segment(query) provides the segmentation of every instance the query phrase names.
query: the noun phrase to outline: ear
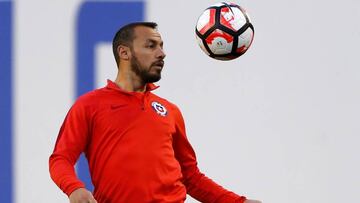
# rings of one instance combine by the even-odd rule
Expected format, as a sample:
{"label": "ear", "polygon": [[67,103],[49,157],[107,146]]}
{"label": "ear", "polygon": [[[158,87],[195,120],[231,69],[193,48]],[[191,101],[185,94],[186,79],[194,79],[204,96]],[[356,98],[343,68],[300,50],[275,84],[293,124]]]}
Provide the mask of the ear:
{"label": "ear", "polygon": [[130,48],[126,46],[122,45],[120,45],[117,47],[117,51],[120,59],[123,60],[129,60],[131,53]]}

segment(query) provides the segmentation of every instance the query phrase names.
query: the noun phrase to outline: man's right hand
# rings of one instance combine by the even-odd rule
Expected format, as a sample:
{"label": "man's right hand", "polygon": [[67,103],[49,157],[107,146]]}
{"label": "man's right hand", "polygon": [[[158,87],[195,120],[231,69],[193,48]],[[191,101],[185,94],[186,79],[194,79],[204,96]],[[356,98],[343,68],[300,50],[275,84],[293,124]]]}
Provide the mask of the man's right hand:
{"label": "man's right hand", "polygon": [[69,197],[70,203],[97,203],[97,202],[94,198],[91,192],[87,190],[84,188],[78,188],[71,193]]}

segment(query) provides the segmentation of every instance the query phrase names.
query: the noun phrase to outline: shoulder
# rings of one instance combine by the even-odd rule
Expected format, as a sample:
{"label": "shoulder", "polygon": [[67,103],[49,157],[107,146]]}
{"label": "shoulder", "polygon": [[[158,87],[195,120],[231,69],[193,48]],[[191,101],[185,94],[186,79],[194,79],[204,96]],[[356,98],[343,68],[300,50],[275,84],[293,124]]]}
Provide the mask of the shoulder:
{"label": "shoulder", "polygon": [[105,94],[106,96],[105,92],[106,92],[105,88],[100,88],[88,92],[82,95],[77,98],[74,104],[74,106],[93,106],[99,103],[102,99]]}

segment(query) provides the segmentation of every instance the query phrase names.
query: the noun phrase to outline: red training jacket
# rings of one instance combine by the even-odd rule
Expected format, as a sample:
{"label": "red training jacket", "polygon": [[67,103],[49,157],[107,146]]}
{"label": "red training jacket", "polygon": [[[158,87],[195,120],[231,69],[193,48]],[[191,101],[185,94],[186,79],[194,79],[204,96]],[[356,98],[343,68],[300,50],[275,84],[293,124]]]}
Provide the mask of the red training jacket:
{"label": "red training jacket", "polygon": [[82,152],[85,152],[89,165],[91,177],[94,187],[94,197],[100,203],[144,203],[148,202],[175,203],[185,202],[186,192],[201,202],[216,203],[243,203],[246,198],[226,190],[202,174],[198,169],[195,154],[186,136],[183,118],[178,108],[173,104],[164,99],[157,96],[149,91],[157,88],[152,84],[148,84],[146,93],[126,92],[120,89],[115,83],[108,81],[107,86],[88,93],[80,97],[70,109],[64,121],[59,133],[53,153],[49,160],[49,166],[51,177],[61,190],[69,196],[76,189],[85,186],[77,177],[74,170],[74,165]]}

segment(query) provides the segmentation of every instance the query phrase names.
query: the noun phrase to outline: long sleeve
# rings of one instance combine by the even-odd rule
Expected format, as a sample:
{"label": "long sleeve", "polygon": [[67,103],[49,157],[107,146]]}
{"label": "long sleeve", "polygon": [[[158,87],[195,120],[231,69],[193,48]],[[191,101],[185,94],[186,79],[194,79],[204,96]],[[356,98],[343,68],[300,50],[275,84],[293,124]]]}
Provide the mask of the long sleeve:
{"label": "long sleeve", "polygon": [[81,182],[77,177],[74,168],[74,166],[80,155],[85,150],[88,137],[89,126],[87,117],[84,105],[77,101],[69,111],[63,123],[58,135],[54,150],[52,154],[49,159],[49,169],[51,177],[61,190],[69,196],[75,189],[79,188],[84,187],[84,183]]}
{"label": "long sleeve", "polygon": [[176,134],[174,135],[173,148],[174,146],[175,155],[181,166],[183,177],[183,182],[186,187],[188,194],[199,201],[205,203],[242,203],[247,199],[243,196],[240,196],[232,192],[225,189],[201,173],[197,166],[197,163],[195,153],[188,140],[186,136],[185,125],[181,114],[178,108],[175,108],[174,112],[176,121]]}

